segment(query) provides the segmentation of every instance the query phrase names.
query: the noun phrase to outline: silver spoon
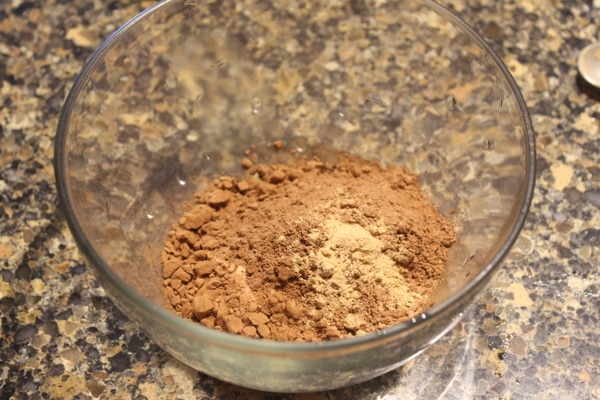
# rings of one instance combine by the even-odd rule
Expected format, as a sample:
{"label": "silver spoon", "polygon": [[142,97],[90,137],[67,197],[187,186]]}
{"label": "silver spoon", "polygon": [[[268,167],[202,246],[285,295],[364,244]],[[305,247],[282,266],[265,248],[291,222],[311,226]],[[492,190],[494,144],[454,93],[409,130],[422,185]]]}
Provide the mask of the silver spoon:
{"label": "silver spoon", "polygon": [[596,87],[600,88],[600,43],[594,43],[585,47],[580,53],[578,57],[578,69],[581,75],[587,82]]}

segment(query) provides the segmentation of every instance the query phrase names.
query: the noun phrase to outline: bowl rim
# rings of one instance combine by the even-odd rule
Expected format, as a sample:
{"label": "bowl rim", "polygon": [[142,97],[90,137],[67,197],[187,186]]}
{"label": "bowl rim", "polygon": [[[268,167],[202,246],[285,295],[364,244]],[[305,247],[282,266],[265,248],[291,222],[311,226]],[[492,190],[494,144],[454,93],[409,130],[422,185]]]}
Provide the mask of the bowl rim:
{"label": "bowl rim", "polygon": [[381,331],[350,338],[328,341],[300,343],[259,339],[218,331],[180,317],[148,299],[121,279],[102,259],[86,236],[75,214],[69,194],[65,155],[66,133],[73,107],[89,76],[97,64],[112,47],[141,20],[145,19],[157,11],[181,0],[163,0],[145,9],[130,19],[115,31],[95,50],[78,75],[65,101],[59,119],[54,144],[54,169],[59,203],[63,210],[69,227],[78,246],[92,266],[100,273],[102,278],[115,287],[126,300],[142,308],[143,313],[154,316],[180,332],[184,332],[189,337],[217,343],[223,347],[243,348],[247,351],[272,354],[308,354],[326,351],[340,351],[345,349],[365,346],[370,347],[387,338],[394,337],[428,322],[443,313],[462,298],[475,295],[480,286],[484,284],[505,257],[516,240],[526,220],[532,200],[535,186],[535,144],[534,133],[529,112],[519,87],[500,57],[478,33],[460,17],[447,8],[432,0],[416,0],[452,23],[458,28],[471,37],[491,59],[509,85],[513,95],[516,99],[522,123],[525,129],[523,141],[525,150],[525,190],[515,223],[496,253],[483,269],[459,291],[440,303],[430,308],[418,318],[396,324]]}

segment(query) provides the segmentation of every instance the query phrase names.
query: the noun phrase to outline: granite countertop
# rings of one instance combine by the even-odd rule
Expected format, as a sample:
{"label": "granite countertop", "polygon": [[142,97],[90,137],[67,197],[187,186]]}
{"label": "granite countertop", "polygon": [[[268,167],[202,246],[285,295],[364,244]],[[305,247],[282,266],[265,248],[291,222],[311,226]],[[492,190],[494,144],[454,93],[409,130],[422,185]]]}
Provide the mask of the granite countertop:
{"label": "granite countertop", "polygon": [[579,51],[598,37],[598,1],[543,0],[512,2],[450,0],[444,2],[484,35],[511,70],[529,106],[536,132],[538,179],[530,215],[521,236],[487,290],[453,330],[414,361],[396,371],[356,387],[312,395],[274,395],[234,387],[189,369],[163,351],[111,304],[80,255],[58,206],[52,164],[54,134],[63,100],[86,59],[113,30],[153,2],[148,1],[14,0],[0,2],[0,333],[0,399],[96,398],[175,399],[431,399],[436,398],[521,399],[591,399],[600,397],[600,270],[600,93],[586,85],[577,77],[576,58]]}

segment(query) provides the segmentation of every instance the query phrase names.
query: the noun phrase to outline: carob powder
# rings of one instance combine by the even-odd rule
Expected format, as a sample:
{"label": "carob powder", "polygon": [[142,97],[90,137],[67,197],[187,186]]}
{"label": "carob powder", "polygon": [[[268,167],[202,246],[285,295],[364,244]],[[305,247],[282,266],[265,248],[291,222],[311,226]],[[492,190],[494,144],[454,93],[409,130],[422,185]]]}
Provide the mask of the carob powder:
{"label": "carob powder", "polygon": [[[248,336],[281,341],[318,341],[338,339],[376,331],[419,315],[432,304],[432,294],[444,278],[444,263],[456,238],[454,227],[421,192],[416,175],[403,168],[393,166],[387,167],[347,154],[341,154],[335,164],[300,157],[288,164],[256,165],[250,154],[240,162],[249,173],[242,179],[222,175],[199,193],[167,236],[161,259],[163,270],[165,299],[177,314],[215,329]],[[280,149],[283,143],[275,142],[274,147]]]}

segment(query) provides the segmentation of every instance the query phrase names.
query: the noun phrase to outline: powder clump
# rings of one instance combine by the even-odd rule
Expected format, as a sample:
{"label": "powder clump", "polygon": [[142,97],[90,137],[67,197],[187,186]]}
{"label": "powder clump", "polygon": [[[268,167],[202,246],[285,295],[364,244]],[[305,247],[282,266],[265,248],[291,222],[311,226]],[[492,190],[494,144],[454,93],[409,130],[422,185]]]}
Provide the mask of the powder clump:
{"label": "powder clump", "polygon": [[451,222],[440,214],[419,188],[417,176],[405,169],[394,166],[387,167],[347,154],[341,154],[335,164],[324,163],[318,159],[301,158],[292,163],[263,165],[244,157],[241,162],[248,174],[243,180],[225,176],[215,180],[204,190],[196,194],[194,201],[168,234],[162,254],[165,300],[177,314],[215,329],[252,337],[285,341],[323,341],[355,336],[383,329],[416,316],[432,305],[432,294],[444,279],[444,264],[456,236]]}

